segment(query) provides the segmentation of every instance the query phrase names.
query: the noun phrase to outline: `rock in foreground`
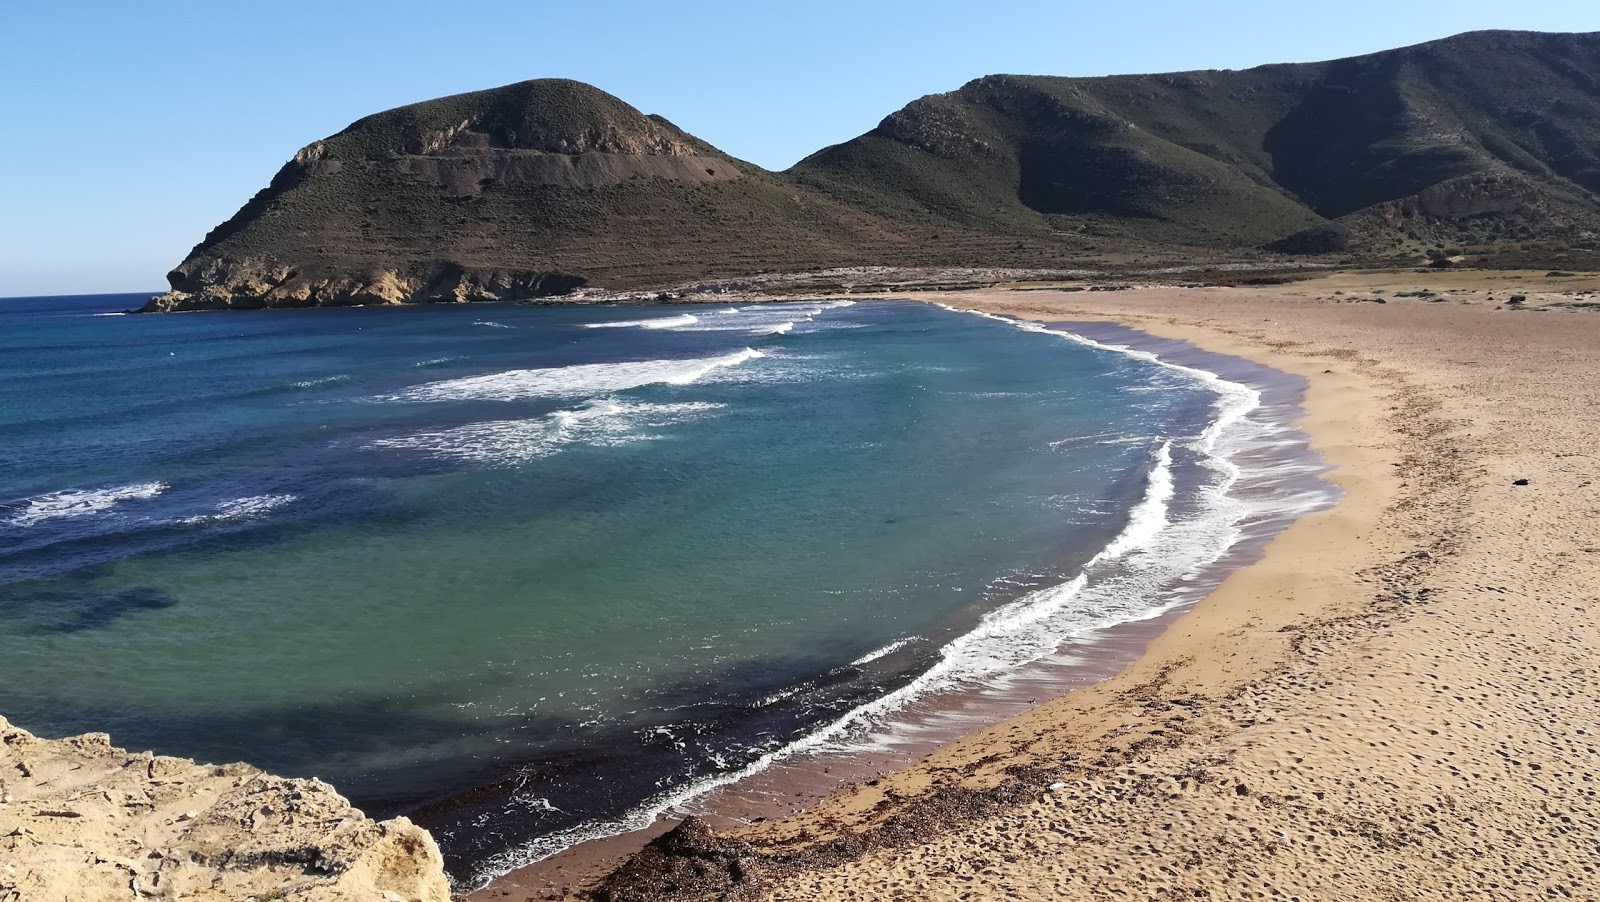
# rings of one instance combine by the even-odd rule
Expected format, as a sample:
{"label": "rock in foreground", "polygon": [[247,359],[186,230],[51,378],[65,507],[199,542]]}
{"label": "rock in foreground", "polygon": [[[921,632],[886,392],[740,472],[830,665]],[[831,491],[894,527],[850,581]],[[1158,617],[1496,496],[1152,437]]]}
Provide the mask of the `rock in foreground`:
{"label": "rock in foreground", "polygon": [[302,902],[447,902],[450,895],[440,852],[429,834],[404,818],[374,823],[323,781],[273,777],[245,764],[214,766],[115,748],[105,733],[91,733],[60,740],[40,739],[0,718],[0,902],[71,899],[77,902],[147,898],[197,900],[293,899]]}

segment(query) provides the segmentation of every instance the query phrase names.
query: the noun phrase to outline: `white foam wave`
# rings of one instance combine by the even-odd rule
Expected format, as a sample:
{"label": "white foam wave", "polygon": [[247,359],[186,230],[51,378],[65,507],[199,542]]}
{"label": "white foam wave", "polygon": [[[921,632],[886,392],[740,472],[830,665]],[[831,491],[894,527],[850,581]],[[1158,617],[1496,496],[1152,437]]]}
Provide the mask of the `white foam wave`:
{"label": "white foam wave", "polygon": [[130,314],[125,311],[120,311],[118,312],[112,312],[91,314],[90,316],[98,317],[117,316],[125,316]]}
{"label": "white foam wave", "polygon": [[212,523],[231,522],[258,517],[298,500],[298,496],[291,494],[279,494],[246,497],[222,502],[217,505],[213,513],[189,517],[178,521],[185,525],[200,525]]}
{"label": "white foam wave", "polygon": [[1121,533],[1091,560],[1090,565],[1123,557],[1132,550],[1146,546],[1168,524],[1170,503],[1175,493],[1175,483],[1172,468],[1171,441],[1166,441],[1158,450],[1154,464],[1148,476],[1147,489],[1143,499],[1130,511],[1129,520]]}
{"label": "white foam wave", "polygon": [[493,321],[480,320],[474,321],[473,325],[502,329],[511,329],[515,327]]}
{"label": "white foam wave", "polygon": [[698,317],[689,313],[670,317],[662,317],[638,320],[592,323],[584,324],[584,328],[626,328],[665,329],[676,328],[691,325],[698,321]]}
{"label": "white foam wave", "polygon": [[1135,435],[1129,435],[1113,432],[1076,436],[1049,442],[1048,446],[1054,449],[1058,449],[1088,442],[1104,445],[1139,444],[1145,443],[1149,440],[1147,436]]}
{"label": "white foam wave", "polygon": [[732,367],[767,355],[747,347],[735,353],[711,358],[656,360],[600,364],[586,364],[555,368],[517,370],[422,384],[393,395],[381,396],[380,400],[421,402],[476,400],[512,401],[531,398],[583,396],[616,392],[653,384],[681,385],[690,384],[721,368]]}
{"label": "white foam wave", "polygon": [[302,390],[313,389],[321,386],[335,384],[347,381],[352,377],[347,374],[340,374],[308,380],[299,381],[292,384],[294,388]]}
{"label": "white foam wave", "polygon": [[447,356],[419,361],[412,364],[412,368],[425,368],[466,359],[464,356]]}
{"label": "white foam wave", "polygon": [[398,437],[373,440],[365,448],[424,452],[439,459],[508,468],[556,453],[572,445],[614,446],[657,438],[645,429],[683,422],[704,413],[720,409],[723,405],[708,403],[646,404],[599,398],[579,409],[560,411],[535,419],[485,422]]}
{"label": "white foam wave", "polygon": [[154,498],[169,488],[165,483],[151,482],[105,489],[63,491],[26,499],[20,503],[21,509],[6,520],[6,525],[17,527],[28,527],[52,520],[86,516],[104,512],[125,501]]}
{"label": "white foam wave", "polygon": [[901,649],[919,637],[912,636],[896,640],[867,653],[851,662],[851,666],[860,666],[893,653]]}
{"label": "white foam wave", "polygon": [[[797,686],[773,693],[762,698],[755,702],[755,707],[767,707],[778,702],[796,695],[803,687]],[[680,749],[683,745],[679,743]]]}
{"label": "white foam wave", "polygon": [[699,332],[740,331],[759,336],[769,336],[789,333],[798,325],[815,323],[819,317],[827,311],[852,305],[854,301],[769,304],[705,311],[685,321],[684,317],[615,323],[588,324],[592,327],[613,326],[639,326]]}

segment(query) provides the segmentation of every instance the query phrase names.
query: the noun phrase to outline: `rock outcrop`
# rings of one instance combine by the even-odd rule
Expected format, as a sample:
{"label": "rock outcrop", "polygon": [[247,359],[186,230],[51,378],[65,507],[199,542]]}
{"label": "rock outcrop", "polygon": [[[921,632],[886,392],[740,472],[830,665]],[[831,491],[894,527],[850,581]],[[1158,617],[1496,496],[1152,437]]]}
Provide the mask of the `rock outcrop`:
{"label": "rock outcrop", "polygon": [[173,290],[149,300],[144,312],[167,312],[201,310],[399,305],[415,303],[518,302],[568,294],[586,283],[584,278],[554,272],[469,269],[451,262],[412,263],[398,269],[370,267],[342,272],[305,273],[283,262],[256,258],[211,258],[189,272],[172,274]]}
{"label": "rock outcrop", "polygon": [[283,899],[299,902],[449,902],[449,889],[439,850],[427,832],[403,818],[374,823],[323,781],[274,777],[244,764],[216,766],[115,748],[106,734],[92,733],[60,740],[40,739],[0,718],[0,902],[124,902],[131,899],[177,899],[207,902]]}

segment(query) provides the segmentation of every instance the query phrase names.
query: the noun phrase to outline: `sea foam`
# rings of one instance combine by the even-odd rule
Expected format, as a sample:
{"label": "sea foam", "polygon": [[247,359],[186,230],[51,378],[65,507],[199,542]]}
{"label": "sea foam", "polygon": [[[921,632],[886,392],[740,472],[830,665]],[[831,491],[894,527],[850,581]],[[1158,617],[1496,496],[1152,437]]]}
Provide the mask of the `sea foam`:
{"label": "sea foam", "polygon": [[708,403],[646,404],[599,398],[578,409],[557,412],[535,419],[482,422],[448,429],[374,440],[366,444],[367,449],[421,452],[438,459],[501,467],[509,467],[554,454],[572,445],[614,446],[657,438],[647,429],[683,422],[704,413],[720,409],[723,405]]}
{"label": "sea foam", "polygon": [[70,490],[43,495],[23,500],[17,504],[18,510],[5,521],[6,525],[17,527],[27,527],[51,520],[87,516],[105,512],[125,501],[154,498],[169,488],[165,483],[152,482],[97,490]]}
{"label": "sea foam", "polygon": [[187,525],[202,525],[214,523],[224,523],[245,520],[261,516],[298,500],[298,496],[291,494],[277,494],[245,497],[222,502],[216,505],[214,512],[185,518],[177,522]]}
{"label": "sea foam", "polygon": [[653,384],[683,385],[692,383],[721,368],[731,367],[767,356],[759,351],[747,348],[738,352],[718,357],[575,365],[567,367],[515,370],[422,384],[379,399],[394,401],[512,401],[534,398],[575,397],[616,392]]}
{"label": "sea foam", "polygon": [[622,328],[667,329],[692,325],[698,321],[698,317],[689,313],[676,316],[624,321],[589,323],[583,325],[587,328]]}

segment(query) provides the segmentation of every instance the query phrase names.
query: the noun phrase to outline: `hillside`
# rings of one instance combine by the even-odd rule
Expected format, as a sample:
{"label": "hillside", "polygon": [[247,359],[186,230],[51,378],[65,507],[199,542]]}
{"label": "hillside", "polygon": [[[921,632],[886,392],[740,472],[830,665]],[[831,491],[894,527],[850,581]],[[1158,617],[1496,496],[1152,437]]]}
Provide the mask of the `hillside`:
{"label": "hillside", "polygon": [[1310,252],[1355,246],[1369,253],[1417,253],[1438,242],[1489,242],[1504,238],[1563,237],[1592,240],[1600,215],[1600,34],[1477,32],[1392,51],[1323,63],[1270,65],[1247,70],[1088,78],[997,75],[915,101],[860,138],[822,150],[790,170],[796,180],[845,203],[908,221],[941,221],[981,230],[1031,234],[1065,231],[1182,244],[1229,246],[1279,243],[1284,250]]}
{"label": "hillside", "polygon": [[564,294],[582,285],[630,289],[686,280],[853,265],[965,265],[1045,267],[1326,253],[1409,260],[1457,246],[1519,253],[1528,241],[1593,245],[1600,225],[1600,35],[1479,32],[1357,58],[1243,70],[1090,78],[996,75],[914,101],[863,136],[818,152],[781,174],[744,163],[596,88],[566,80],[539,80],[428,101],[369,116],[302,150],[232,218],[212,231],[169,276],[174,291],[152,302],[150,310],[523,299]]}
{"label": "hillside", "polygon": [[209,234],[168,277],[174,290],[154,305],[167,309],[383,303],[488,299],[513,300],[559,294],[590,282],[629,284],[676,275],[735,274],[801,264],[834,265],[856,261],[856,245],[897,240],[896,227],[788,185],[763,170],[730,158],[658,117],[649,117],[598,89],[568,80],[538,80],[406,106],[361,119],[340,133],[301,149],[237,214]]}

